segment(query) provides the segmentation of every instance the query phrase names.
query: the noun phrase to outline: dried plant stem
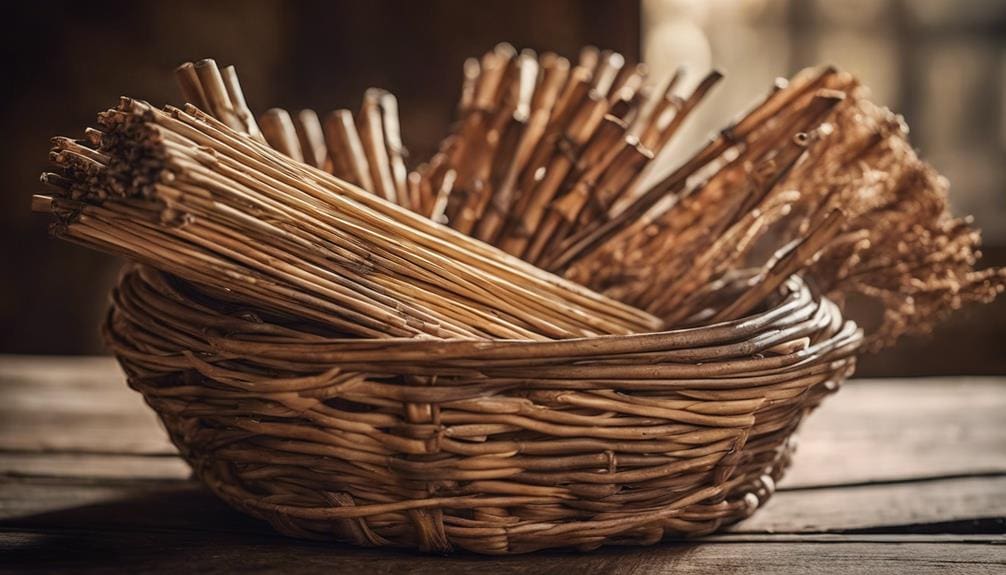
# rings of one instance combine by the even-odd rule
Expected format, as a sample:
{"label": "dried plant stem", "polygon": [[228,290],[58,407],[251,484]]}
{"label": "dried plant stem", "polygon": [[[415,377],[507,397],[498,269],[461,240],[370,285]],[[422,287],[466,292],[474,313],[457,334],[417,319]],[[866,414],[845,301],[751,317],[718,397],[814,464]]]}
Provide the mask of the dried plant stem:
{"label": "dried plant stem", "polygon": [[269,145],[281,153],[298,162],[304,162],[304,156],[295,126],[289,112],[280,108],[271,108],[261,115],[259,120],[265,138]]}
{"label": "dried plant stem", "polygon": [[253,138],[261,142],[266,142],[256,122],[255,117],[248,106],[236,70],[234,66],[226,66],[221,71],[221,75],[234,110],[243,126],[243,131]]}
{"label": "dried plant stem", "polygon": [[[167,270],[238,299],[313,320],[339,331],[370,337],[381,334],[396,336],[547,338],[583,333],[626,333],[656,322],[645,314],[597,296],[474,242],[375,198],[319,170],[292,161],[192,109],[160,112],[142,103],[126,100],[119,108],[103,115],[103,148],[109,151],[95,157],[107,160],[102,178],[129,183],[122,201],[99,205],[55,204],[71,212],[56,233],[158,265],[163,256]],[[132,172],[137,164],[119,162],[116,154],[145,149],[151,163],[161,166],[149,174]],[[157,207],[138,220],[126,205],[132,197],[150,198]]]}
{"label": "dried plant stem", "polygon": [[[457,125],[431,160],[409,174],[394,95],[369,89],[357,118],[344,109],[332,113],[322,126],[311,111],[301,112],[294,123],[284,111],[274,109],[263,116],[263,131],[271,147],[424,216],[651,313],[671,325],[741,316],[775,290],[788,273],[804,273],[841,303],[847,291],[882,301],[885,319],[870,343],[875,347],[894,340],[900,333],[924,330],[930,323],[907,320],[921,308],[954,309],[966,301],[988,301],[1004,289],[1004,271],[974,271],[978,239],[966,221],[948,216],[943,181],[913,154],[900,119],[862,99],[857,81],[833,68],[812,69],[775,84],[766,98],[648,191],[638,188],[655,166],[653,159],[673,138],[722,76],[712,71],[685,98],[674,93],[684,75],[680,68],[660,90],[649,83],[645,65],[627,65],[619,53],[583,48],[575,67],[557,55],[517,51],[506,43],[465,62]],[[45,179],[64,193],[36,200],[37,208],[66,214],[81,211],[80,200],[89,193],[102,201],[131,187],[115,165],[116,177],[101,179],[112,157],[100,148],[101,131],[88,131],[86,145],[60,139],[53,157],[64,170]],[[176,74],[184,96],[229,129],[260,138],[232,66],[219,71],[212,59],[179,66]],[[383,248],[381,261],[419,284],[384,279],[367,285],[370,290],[408,290],[418,304],[445,316],[439,329],[457,334],[492,315],[485,296],[454,276],[450,277],[471,301],[460,315],[451,315],[438,273],[399,267],[416,257]],[[567,319],[536,323],[504,305],[497,329],[559,334],[584,328]],[[751,264],[763,269],[745,293],[726,306],[715,303],[715,286],[735,269]],[[184,219],[191,206],[170,206],[157,217],[131,203],[121,217]],[[405,219],[368,195],[355,200],[414,229],[425,229],[422,218]],[[508,267],[516,263],[474,241],[465,250]],[[779,257],[764,263],[753,255],[770,241]],[[324,238],[331,224],[324,219],[311,223],[312,234]],[[293,162],[283,172],[318,181]],[[903,245],[909,236],[915,248],[891,255],[887,246]],[[541,279],[549,276],[527,265],[520,272]],[[165,134],[168,149],[189,144]],[[375,257],[340,243],[354,258]],[[305,247],[319,241],[303,235],[298,241]],[[375,278],[353,277],[356,288]],[[612,330],[614,325],[602,322],[591,329]],[[441,229],[425,232],[448,240]],[[312,202],[329,202],[310,193]],[[206,183],[184,182],[190,189]],[[631,312],[620,319],[638,321]],[[525,278],[508,276],[520,286]],[[324,258],[311,264],[325,268]]]}
{"label": "dried plant stem", "polygon": [[336,110],[327,117],[324,131],[333,169],[332,173],[336,176],[365,190],[373,190],[373,185],[370,174],[370,169],[364,148],[351,113],[347,110]]}
{"label": "dried plant stem", "polygon": [[314,110],[307,109],[298,111],[294,124],[298,141],[306,162],[311,166],[331,172],[329,156],[321,124],[317,114]]}
{"label": "dried plant stem", "polygon": [[360,137],[370,170],[370,175],[374,188],[374,193],[392,202],[400,200],[396,186],[391,171],[391,165],[385,140],[385,136],[380,107],[382,92],[371,89],[366,92],[358,121]]}
{"label": "dried plant stem", "polygon": [[195,63],[194,69],[199,79],[206,102],[214,116],[232,129],[239,131],[245,131],[246,127],[237,114],[222,75],[215,61],[211,59],[204,59]]}

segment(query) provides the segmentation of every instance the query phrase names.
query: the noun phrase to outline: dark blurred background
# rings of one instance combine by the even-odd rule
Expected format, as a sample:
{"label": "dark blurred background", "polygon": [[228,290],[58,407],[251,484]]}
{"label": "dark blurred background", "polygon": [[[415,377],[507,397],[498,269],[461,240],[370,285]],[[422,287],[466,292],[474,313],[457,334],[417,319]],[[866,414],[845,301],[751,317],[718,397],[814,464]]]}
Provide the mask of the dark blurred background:
{"label": "dark blurred background", "polygon": [[[182,1],[153,3],[117,2],[34,2],[11,7],[2,44],[6,70],[0,110],[5,145],[0,156],[0,271],[0,353],[64,354],[103,353],[97,330],[120,261],[48,238],[46,218],[29,213],[30,195],[39,191],[51,135],[76,135],[124,93],[160,104],[179,102],[172,72],[177,63],[206,57],[237,66],[251,109],[260,112],[271,106],[314,109],[357,108],[366,87],[388,88],[399,97],[405,143],[415,157],[427,158],[448,127],[458,94],[462,61],[505,40],[520,48],[555,51],[572,58],[585,43],[619,51],[632,61],[643,59],[659,77],[684,63],[696,78],[712,66],[726,70],[727,79],[691,123],[684,142],[665,151],[661,165],[668,170],[765,91],[775,76],[788,76],[802,67],[827,60],[856,73],[873,89],[874,99],[905,115],[921,153],[952,180],[955,210],[974,214],[985,233],[985,265],[1006,264],[1006,0],[685,0],[327,1]],[[1006,374],[1006,297],[990,307],[962,310],[932,337],[908,340],[894,349],[864,359],[859,375]]]}

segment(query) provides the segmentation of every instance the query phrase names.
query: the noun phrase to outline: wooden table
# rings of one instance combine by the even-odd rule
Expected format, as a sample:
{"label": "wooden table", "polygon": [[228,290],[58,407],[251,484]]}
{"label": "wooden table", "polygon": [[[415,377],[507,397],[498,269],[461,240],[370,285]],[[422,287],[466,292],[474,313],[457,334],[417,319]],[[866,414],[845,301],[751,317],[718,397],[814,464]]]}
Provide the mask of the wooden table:
{"label": "wooden table", "polygon": [[752,519],[701,543],[669,543],[647,548],[613,548],[582,555],[555,552],[503,558],[463,555],[436,557],[298,541],[274,534],[267,526],[230,510],[193,482],[155,418],[138,395],[127,388],[115,363],[109,358],[0,357],[0,572],[226,572],[247,570],[316,573],[578,573],[844,573],[1006,573],[1006,378],[917,379],[853,381],[824,403],[803,428],[797,461],[773,498]]}

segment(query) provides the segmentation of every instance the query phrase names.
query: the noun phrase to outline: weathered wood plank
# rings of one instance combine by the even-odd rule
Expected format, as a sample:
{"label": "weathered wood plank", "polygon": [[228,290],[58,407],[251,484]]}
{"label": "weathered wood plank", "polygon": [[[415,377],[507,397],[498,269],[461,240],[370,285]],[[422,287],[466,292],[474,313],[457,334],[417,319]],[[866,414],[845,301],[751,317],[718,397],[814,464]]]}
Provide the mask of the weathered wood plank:
{"label": "weathered wood plank", "polygon": [[55,532],[10,531],[0,533],[0,573],[92,573],[115,572],[174,573],[182,572],[225,573],[245,571],[311,574],[318,573],[436,574],[445,575],[468,573],[604,574],[609,575],[716,573],[831,573],[879,575],[910,572],[914,575],[952,572],[1001,573],[1006,561],[1006,547],[1002,539],[995,539],[993,545],[887,539],[874,542],[852,542],[756,543],[734,542],[691,544],[668,544],[645,548],[603,549],[590,554],[543,553],[522,557],[476,557],[468,555],[445,557],[419,556],[387,550],[363,550],[239,534],[207,538],[204,534],[167,532],[160,533],[65,531]]}
{"label": "weathered wood plank", "polygon": [[823,488],[778,492],[752,518],[733,527],[732,531],[742,533],[800,533],[892,528],[900,530],[934,524],[993,519],[1002,521],[1000,529],[1006,532],[1006,477],[975,477],[901,483]]}
{"label": "weathered wood plank", "polygon": [[794,463],[781,484],[782,488],[812,485],[822,485],[954,475],[1006,472],[1006,427],[1003,423],[1006,412],[1006,378],[925,378],[921,379],[855,380],[848,383],[809,417],[797,436],[798,448]]}
{"label": "weathered wood plank", "polygon": [[159,455],[149,456],[126,454],[52,453],[8,452],[0,451],[0,476],[19,477],[59,477],[87,479],[137,479],[141,480],[158,479],[187,479],[191,474],[190,467],[177,455]]}
{"label": "weathered wood plank", "polygon": [[175,453],[154,413],[144,403],[141,396],[128,388],[118,367],[112,358],[102,357],[32,357],[0,356],[0,450],[117,453]]}

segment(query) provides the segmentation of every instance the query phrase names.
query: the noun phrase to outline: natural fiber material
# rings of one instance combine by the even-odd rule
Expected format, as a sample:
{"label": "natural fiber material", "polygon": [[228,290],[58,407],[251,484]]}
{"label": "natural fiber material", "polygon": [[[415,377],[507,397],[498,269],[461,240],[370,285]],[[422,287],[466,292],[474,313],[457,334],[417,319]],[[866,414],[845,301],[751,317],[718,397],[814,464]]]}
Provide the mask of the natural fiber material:
{"label": "natural fiber material", "polygon": [[[869,102],[866,89],[851,75],[831,68],[807,69],[778,88],[682,166],[608,222],[600,222],[595,232],[583,229],[579,242],[570,240],[570,251],[543,266],[658,316],[669,325],[678,325],[707,306],[706,300],[721,275],[744,265],[762,268],[746,293],[711,319],[722,321],[746,313],[792,273],[803,273],[827,296],[844,306],[848,300],[874,300],[879,317],[863,317],[872,350],[893,344],[901,335],[926,333],[950,312],[970,302],[990,303],[1006,286],[1006,269],[976,270],[980,239],[969,218],[956,218],[950,212],[947,181],[917,156],[907,139],[908,130],[902,118]],[[590,239],[604,237],[605,226],[620,221],[625,225],[601,243]]]}
{"label": "natural fiber material", "polygon": [[[294,159],[304,158],[301,147],[317,157],[305,160],[393,202],[448,225],[541,267],[652,313],[672,327],[708,307],[707,300],[722,274],[741,267],[761,267],[748,290],[714,319],[739,318],[793,273],[802,273],[865,326],[873,351],[892,344],[904,334],[925,334],[951,311],[973,302],[989,302],[1005,290],[1006,270],[977,268],[980,238],[969,219],[950,214],[946,180],[914,154],[902,118],[868,101],[868,92],[853,76],[831,67],[808,68],[789,81],[777,79],[770,93],[690,159],[675,159],[679,167],[651,188],[640,187],[659,166],[655,159],[723,77],[711,71],[687,94],[677,94],[685,74],[680,69],[664,83],[650,78],[645,64],[628,64],[620,54],[586,46],[575,61],[500,44],[477,59],[466,60],[456,123],[434,156],[407,176],[395,97],[385,91],[368,90],[356,121],[348,110],[334,112],[328,125],[331,161],[325,164],[319,138],[294,137],[320,130],[313,111],[266,113],[263,125],[275,114],[286,122],[268,142]],[[238,130],[243,100],[234,100],[233,110],[214,115]],[[190,94],[188,75],[179,75],[184,94]],[[210,83],[203,92],[222,92]]]}
{"label": "natural fiber material", "polygon": [[631,333],[660,327],[651,315],[597,294],[369,194],[322,171],[294,161],[259,142],[238,133],[193,108],[161,111],[141,102],[124,98],[118,107],[103,113],[93,134],[100,144],[55,138],[52,159],[64,172],[44,176],[59,192],[48,207],[59,219],[53,230],[56,235],[154,265],[234,300],[314,321],[329,330],[364,337],[394,336],[559,338],[594,334]]}
{"label": "natural fiber material", "polygon": [[444,552],[455,548],[496,555],[556,547],[594,548],[604,544],[650,544],[667,537],[701,535],[748,516],[770,495],[788,460],[788,438],[804,416],[851,372],[860,335],[830,301],[817,299],[794,277],[763,311],[738,321],[690,330],[545,342],[501,340],[330,339],[191,293],[187,286],[149,268],[130,269],[121,278],[105,333],[134,387],[160,415],[173,440],[199,477],[217,494],[236,508],[271,522],[279,531],[294,536]]}
{"label": "natural fiber material", "polygon": [[502,554],[557,547],[584,548],[706,534],[749,515],[769,496],[788,461],[791,435],[808,412],[851,373],[864,336],[833,302],[863,296],[881,301],[884,317],[869,334],[874,348],[931,325],[939,310],[991,299],[1003,290],[1003,270],[976,271],[978,233],[947,210],[946,183],[912,152],[901,119],[868,103],[854,78],[831,68],[809,70],[786,82],[650,190],[639,187],[654,158],[722,76],[710,72],[687,97],[675,95],[680,73],[658,90],[647,82],[645,65],[626,65],[621,55],[585,48],[577,63],[501,45],[466,66],[458,122],[433,158],[409,173],[393,95],[367,90],[359,113],[269,110],[255,121],[233,70],[207,59],[176,70],[188,106],[161,110],[126,97],[80,140],[54,139],[52,196],[37,196],[34,207],[55,215],[54,235],[136,260],[120,280],[104,332],[112,349],[198,476],[227,502],[295,536],[383,545]]}

